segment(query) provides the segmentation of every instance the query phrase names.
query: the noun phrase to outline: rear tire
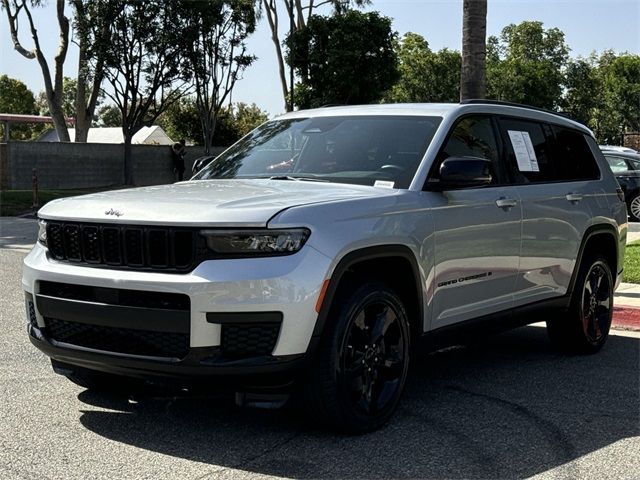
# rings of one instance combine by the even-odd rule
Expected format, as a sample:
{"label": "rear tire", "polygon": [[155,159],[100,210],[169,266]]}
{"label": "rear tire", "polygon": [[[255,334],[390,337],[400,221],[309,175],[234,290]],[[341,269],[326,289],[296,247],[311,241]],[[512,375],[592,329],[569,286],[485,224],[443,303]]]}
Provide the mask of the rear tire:
{"label": "rear tire", "polygon": [[606,342],[612,321],[613,309],[613,279],[609,265],[602,256],[586,256],[582,261],[575,285],[569,309],[563,317],[555,318],[547,321],[547,331],[554,346],[560,350],[576,353],[590,354],[598,352]]}
{"label": "rear tire", "polygon": [[387,422],[394,412],[401,396],[407,376],[409,361],[409,325],[406,311],[401,299],[390,287],[380,282],[370,282],[342,292],[337,296],[328,319],[320,346],[314,360],[314,367],[305,385],[302,397],[303,405],[311,419],[340,431],[351,433],[362,433],[379,428]]}

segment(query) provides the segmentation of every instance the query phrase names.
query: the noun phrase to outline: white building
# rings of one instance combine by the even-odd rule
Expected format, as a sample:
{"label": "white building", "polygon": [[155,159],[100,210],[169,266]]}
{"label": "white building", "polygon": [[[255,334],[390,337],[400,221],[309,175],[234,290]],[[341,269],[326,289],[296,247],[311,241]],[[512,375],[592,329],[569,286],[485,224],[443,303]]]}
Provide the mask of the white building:
{"label": "white building", "polygon": [[[174,142],[160,126],[155,125],[150,127],[144,127],[133,136],[132,143],[135,144],[161,145],[172,145]],[[113,144],[124,143],[124,136],[120,127],[103,127],[101,128],[90,128],[87,141],[89,143],[109,143]],[[59,140],[55,129],[46,132],[37,139],[37,141],[46,142],[58,142]],[[69,128],[70,140],[73,142],[75,138],[75,128]]]}

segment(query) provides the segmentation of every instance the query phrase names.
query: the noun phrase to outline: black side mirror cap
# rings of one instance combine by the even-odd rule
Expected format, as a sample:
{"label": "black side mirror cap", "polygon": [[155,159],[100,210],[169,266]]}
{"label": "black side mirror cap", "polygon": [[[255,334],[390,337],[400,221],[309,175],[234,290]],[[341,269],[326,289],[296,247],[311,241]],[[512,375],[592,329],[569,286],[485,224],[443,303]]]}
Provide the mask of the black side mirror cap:
{"label": "black side mirror cap", "polygon": [[439,173],[439,179],[430,180],[427,185],[427,190],[438,191],[485,186],[491,184],[493,178],[491,161],[483,158],[473,157],[449,157],[442,162]]}

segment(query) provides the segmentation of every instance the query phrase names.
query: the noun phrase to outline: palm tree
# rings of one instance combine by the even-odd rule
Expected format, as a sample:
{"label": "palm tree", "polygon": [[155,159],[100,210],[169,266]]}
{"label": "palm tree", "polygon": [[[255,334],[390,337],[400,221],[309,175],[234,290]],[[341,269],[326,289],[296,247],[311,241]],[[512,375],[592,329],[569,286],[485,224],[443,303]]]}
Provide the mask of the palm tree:
{"label": "palm tree", "polygon": [[485,98],[486,92],[486,76],[485,72],[486,58],[486,24],[487,0],[464,0],[463,7],[463,28],[462,51],[462,62],[460,90],[460,99]]}

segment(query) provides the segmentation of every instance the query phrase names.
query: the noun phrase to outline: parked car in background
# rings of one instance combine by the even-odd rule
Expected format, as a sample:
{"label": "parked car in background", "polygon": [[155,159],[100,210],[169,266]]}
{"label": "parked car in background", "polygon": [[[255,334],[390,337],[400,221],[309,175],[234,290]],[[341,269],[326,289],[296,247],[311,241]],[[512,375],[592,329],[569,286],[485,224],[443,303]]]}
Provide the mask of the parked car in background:
{"label": "parked car in background", "polygon": [[628,211],[630,218],[635,221],[640,221],[640,154],[603,150],[603,153],[624,193]]}
{"label": "parked car in background", "polygon": [[624,153],[638,153],[637,151],[631,148],[622,146],[600,145],[599,144],[599,148],[603,151],[621,152]]}

